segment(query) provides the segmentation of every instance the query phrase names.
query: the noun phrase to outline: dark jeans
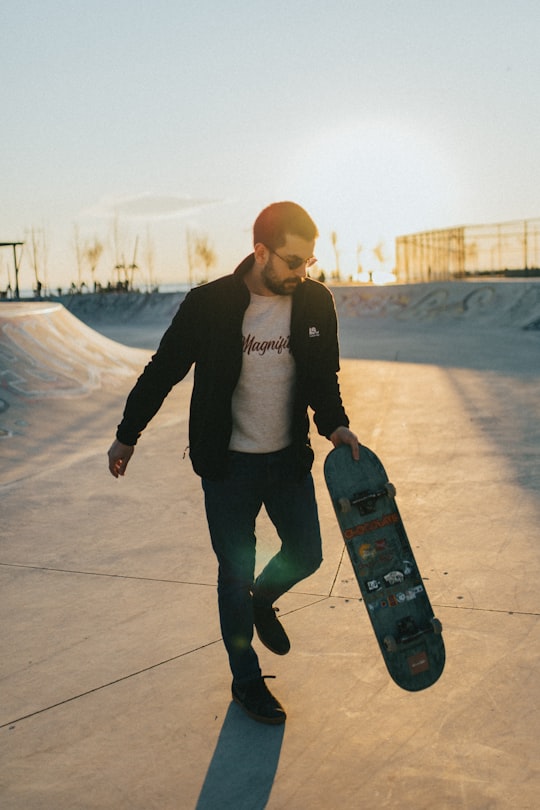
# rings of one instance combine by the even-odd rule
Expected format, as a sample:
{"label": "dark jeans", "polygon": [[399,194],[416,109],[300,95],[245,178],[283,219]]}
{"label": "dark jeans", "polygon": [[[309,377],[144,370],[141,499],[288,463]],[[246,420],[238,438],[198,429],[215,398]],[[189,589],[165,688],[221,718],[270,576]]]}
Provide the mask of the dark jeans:
{"label": "dark jeans", "polygon": [[[218,601],[222,634],[234,679],[239,684],[261,675],[257,656],[252,646],[253,624],[252,591],[257,599],[271,604],[299,581],[316,571],[322,560],[320,529],[312,476],[308,473],[299,480],[293,475],[292,451],[288,448],[275,453],[259,454],[230,453],[228,474],[224,481],[202,480],[207,517],[213,549],[218,559]],[[269,562],[254,583],[256,546],[255,521],[263,504],[281,539],[281,549]]]}

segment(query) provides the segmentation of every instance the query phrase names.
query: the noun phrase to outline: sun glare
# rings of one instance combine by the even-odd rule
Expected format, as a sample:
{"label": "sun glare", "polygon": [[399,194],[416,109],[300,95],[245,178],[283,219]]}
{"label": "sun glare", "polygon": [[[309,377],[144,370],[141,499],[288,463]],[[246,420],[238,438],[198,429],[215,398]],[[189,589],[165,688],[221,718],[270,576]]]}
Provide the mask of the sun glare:
{"label": "sun glare", "polygon": [[319,264],[328,276],[338,268],[342,279],[378,283],[394,282],[394,240],[399,234],[432,226],[437,203],[447,192],[447,170],[445,162],[433,147],[419,135],[386,122],[373,124],[325,131],[312,138],[308,137],[301,155],[297,155],[290,170],[288,187],[293,187],[297,199],[305,204],[317,223],[320,233],[317,249]]}

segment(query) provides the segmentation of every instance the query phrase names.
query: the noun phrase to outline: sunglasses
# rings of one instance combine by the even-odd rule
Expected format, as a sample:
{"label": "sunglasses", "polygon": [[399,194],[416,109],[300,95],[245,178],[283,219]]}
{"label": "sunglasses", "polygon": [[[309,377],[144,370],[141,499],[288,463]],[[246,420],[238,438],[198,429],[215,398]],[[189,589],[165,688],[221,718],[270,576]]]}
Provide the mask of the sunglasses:
{"label": "sunglasses", "polygon": [[286,258],[282,256],[273,250],[268,247],[268,250],[279,258],[284,262],[285,262],[290,270],[295,270],[305,264],[307,270],[314,265],[317,261],[316,257],[313,256],[307,259],[304,259],[300,257],[295,255]]}

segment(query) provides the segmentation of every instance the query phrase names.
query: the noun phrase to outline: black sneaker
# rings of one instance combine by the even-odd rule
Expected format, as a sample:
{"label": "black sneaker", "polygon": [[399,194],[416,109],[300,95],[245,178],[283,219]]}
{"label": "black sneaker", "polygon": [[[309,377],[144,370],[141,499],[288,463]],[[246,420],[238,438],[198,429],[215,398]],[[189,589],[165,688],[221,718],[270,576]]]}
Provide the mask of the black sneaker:
{"label": "black sneaker", "polygon": [[236,685],[233,680],[232,689],[232,696],[234,701],[253,719],[262,723],[276,725],[283,724],[286,719],[286,713],[281,705],[268,689],[262,676],[251,681],[244,685]]}
{"label": "black sneaker", "polygon": [[278,655],[284,655],[288,653],[290,649],[290,641],[283,627],[279,621],[276,615],[277,608],[258,602],[254,597],[253,604],[254,625],[260,640],[269,650]]}

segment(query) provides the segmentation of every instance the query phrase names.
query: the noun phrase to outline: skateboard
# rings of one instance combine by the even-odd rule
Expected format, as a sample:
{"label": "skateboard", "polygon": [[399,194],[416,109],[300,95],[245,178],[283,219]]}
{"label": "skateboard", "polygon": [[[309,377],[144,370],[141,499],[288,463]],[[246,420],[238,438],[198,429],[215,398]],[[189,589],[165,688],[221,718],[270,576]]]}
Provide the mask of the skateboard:
{"label": "skateboard", "polygon": [[433,685],[442,673],[446,661],[441,622],[435,617],[395,500],[396,490],[389,481],[381,461],[369,448],[361,445],[359,461],[354,461],[349,446],[340,446],[329,452],[324,465],[325,480],[359,587],[388,671],[397,685],[408,691],[419,691]]}

